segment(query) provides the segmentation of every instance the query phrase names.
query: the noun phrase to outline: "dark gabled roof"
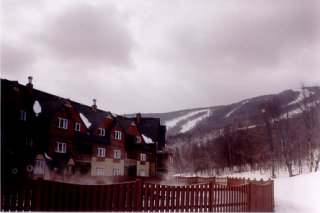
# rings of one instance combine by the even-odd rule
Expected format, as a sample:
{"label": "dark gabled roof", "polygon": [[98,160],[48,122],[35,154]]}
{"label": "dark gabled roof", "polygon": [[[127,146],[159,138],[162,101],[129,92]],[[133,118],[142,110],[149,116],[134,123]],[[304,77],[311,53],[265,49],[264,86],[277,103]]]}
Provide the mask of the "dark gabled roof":
{"label": "dark gabled roof", "polygon": [[130,125],[131,125],[133,121],[132,119],[121,116],[118,116],[114,118],[115,120],[116,121],[117,121],[125,132],[126,132],[126,131]]}
{"label": "dark gabled roof", "polygon": [[140,132],[147,137],[152,139],[153,142],[157,142],[159,137],[160,131],[160,119],[158,118],[141,118],[140,124],[139,122],[137,125],[137,126]]}
{"label": "dark gabled roof", "polygon": [[68,100],[77,112],[83,114],[88,120],[91,124],[88,130],[90,131],[97,127],[104,119],[105,117],[110,116],[113,118],[113,122],[110,126],[110,128],[118,122],[124,131],[134,122],[141,134],[147,137],[152,139],[153,142],[158,142],[161,130],[160,125],[160,118],[142,118],[138,124],[134,118],[128,118],[123,116],[115,115],[110,112],[97,109],[96,112],[92,112],[92,107],[54,95],[35,89],[32,90],[32,93],[29,93],[26,86],[18,83],[18,81],[10,81],[5,79],[1,79],[1,84],[2,94],[15,86],[19,86],[19,91],[24,98],[28,99],[28,102],[32,104],[36,101],[40,102],[41,109],[41,113],[39,113],[39,118],[45,119],[49,117],[61,109]]}

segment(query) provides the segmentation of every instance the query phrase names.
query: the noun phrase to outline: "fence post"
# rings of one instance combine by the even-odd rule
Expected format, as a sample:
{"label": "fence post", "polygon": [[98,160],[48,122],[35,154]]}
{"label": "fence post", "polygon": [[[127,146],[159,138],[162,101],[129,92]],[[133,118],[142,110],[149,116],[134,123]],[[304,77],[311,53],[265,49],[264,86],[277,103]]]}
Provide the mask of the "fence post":
{"label": "fence post", "polygon": [[136,200],[136,211],[142,211],[142,196],[143,198],[142,191],[142,183],[141,179],[137,179],[136,182],[136,190],[137,188],[136,194],[137,192],[136,197],[137,197]]}
{"label": "fence post", "polygon": [[211,181],[209,187],[209,203],[210,201],[209,206],[209,212],[213,212],[213,191],[215,182],[216,181],[212,182],[214,181]]}
{"label": "fence post", "polygon": [[32,195],[32,205],[31,203],[32,207],[32,211],[42,211],[45,209],[41,209],[41,190],[43,187],[41,186],[43,183],[42,179],[38,179],[34,181],[32,181],[33,183],[33,187],[32,187],[34,191],[34,193]]}
{"label": "fence post", "polygon": [[247,200],[248,204],[248,210],[246,211],[251,212],[251,202],[252,188],[252,183],[253,182],[249,181],[248,186],[248,197],[247,195],[248,202]]}

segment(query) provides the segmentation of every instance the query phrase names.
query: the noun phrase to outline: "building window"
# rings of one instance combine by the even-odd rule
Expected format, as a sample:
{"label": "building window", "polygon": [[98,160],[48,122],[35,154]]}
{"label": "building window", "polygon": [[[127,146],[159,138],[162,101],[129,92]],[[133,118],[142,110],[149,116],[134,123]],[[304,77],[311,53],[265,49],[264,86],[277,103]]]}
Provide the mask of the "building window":
{"label": "building window", "polygon": [[67,129],[68,127],[68,120],[63,118],[58,117],[58,128],[60,128]]}
{"label": "building window", "polygon": [[120,169],[113,169],[113,176],[120,176]]}
{"label": "building window", "polygon": [[98,132],[99,136],[105,136],[105,129],[101,128],[99,128]]}
{"label": "building window", "polygon": [[141,143],[141,137],[140,136],[136,136],[136,143]]}
{"label": "building window", "polygon": [[25,146],[28,147],[33,147],[33,140],[30,138],[26,138],[25,141]]}
{"label": "building window", "polygon": [[100,157],[105,157],[105,148],[97,148],[97,156]]}
{"label": "building window", "polygon": [[103,168],[96,168],[96,175],[99,176],[105,176],[105,169]]}
{"label": "building window", "polygon": [[146,171],[144,170],[140,170],[140,176],[141,176],[145,177],[146,175]]}
{"label": "building window", "polygon": [[140,154],[140,161],[146,161],[146,154]]}
{"label": "building window", "polygon": [[55,152],[60,153],[66,153],[66,143],[60,142],[56,142],[56,147]]}
{"label": "building window", "polygon": [[26,111],[22,110],[20,110],[20,120],[25,121],[26,121]]}
{"label": "building window", "polygon": [[113,154],[114,158],[115,159],[120,159],[121,157],[121,151],[119,150],[114,150],[114,156]]}
{"label": "building window", "polygon": [[169,159],[169,165],[172,166],[173,164],[173,157],[170,156]]}
{"label": "building window", "polygon": [[121,132],[119,131],[115,131],[115,139],[120,140],[121,140]]}
{"label": "building window", "polygon": [[45,161],[43,160],[37,160],[35,161],[34,174],[44,174]]}
{"label": "building window", "polygon": [[75,131],[80,131],[80,123],[75,123]]}

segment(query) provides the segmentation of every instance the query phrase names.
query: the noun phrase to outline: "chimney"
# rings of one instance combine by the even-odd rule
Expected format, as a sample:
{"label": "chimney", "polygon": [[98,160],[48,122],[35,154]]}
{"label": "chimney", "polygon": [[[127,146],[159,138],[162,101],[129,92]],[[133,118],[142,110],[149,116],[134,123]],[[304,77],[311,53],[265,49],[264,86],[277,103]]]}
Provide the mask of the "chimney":
{"label": "chimney", "polygon": [[96,101],[98,100],[94,99],[93,100],[92,111],[95,112],[97,112],[97,108]]}
{"label": "chimney", "polygon": [[32,83],[33,78],[34,77],[30,76],[28,78],[28,84],[26,85],[27,89],[28,92],[31,93],[32,93],[33,88],[33,84]]}
{"label": "chimney", "polygon": [[136,123],[139,124],[140,124],[141,120],[141,113],[137,113],[136,116]]}

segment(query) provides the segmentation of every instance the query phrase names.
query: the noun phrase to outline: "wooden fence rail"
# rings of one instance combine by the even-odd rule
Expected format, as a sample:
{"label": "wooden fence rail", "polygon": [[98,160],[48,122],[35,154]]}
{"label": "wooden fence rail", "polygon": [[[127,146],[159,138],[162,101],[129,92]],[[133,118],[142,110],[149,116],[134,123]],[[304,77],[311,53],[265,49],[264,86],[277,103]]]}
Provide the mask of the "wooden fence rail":
{"label": "wooden fence rail", "polygon": [[266,182],[262,184],[258,183],[249,183],[231,186],[219,184],[212,182],[174,186],[165,185],[143,182],[139,180],[129,182],[106,185],[80,185],[40,180],[35,181],[21,182],[2,183],[1,196],[1,211],[88,211],[189,211],[193,212],[198,211],[215,211],[219,212],[234,211],[273,211],[273,181]]}

